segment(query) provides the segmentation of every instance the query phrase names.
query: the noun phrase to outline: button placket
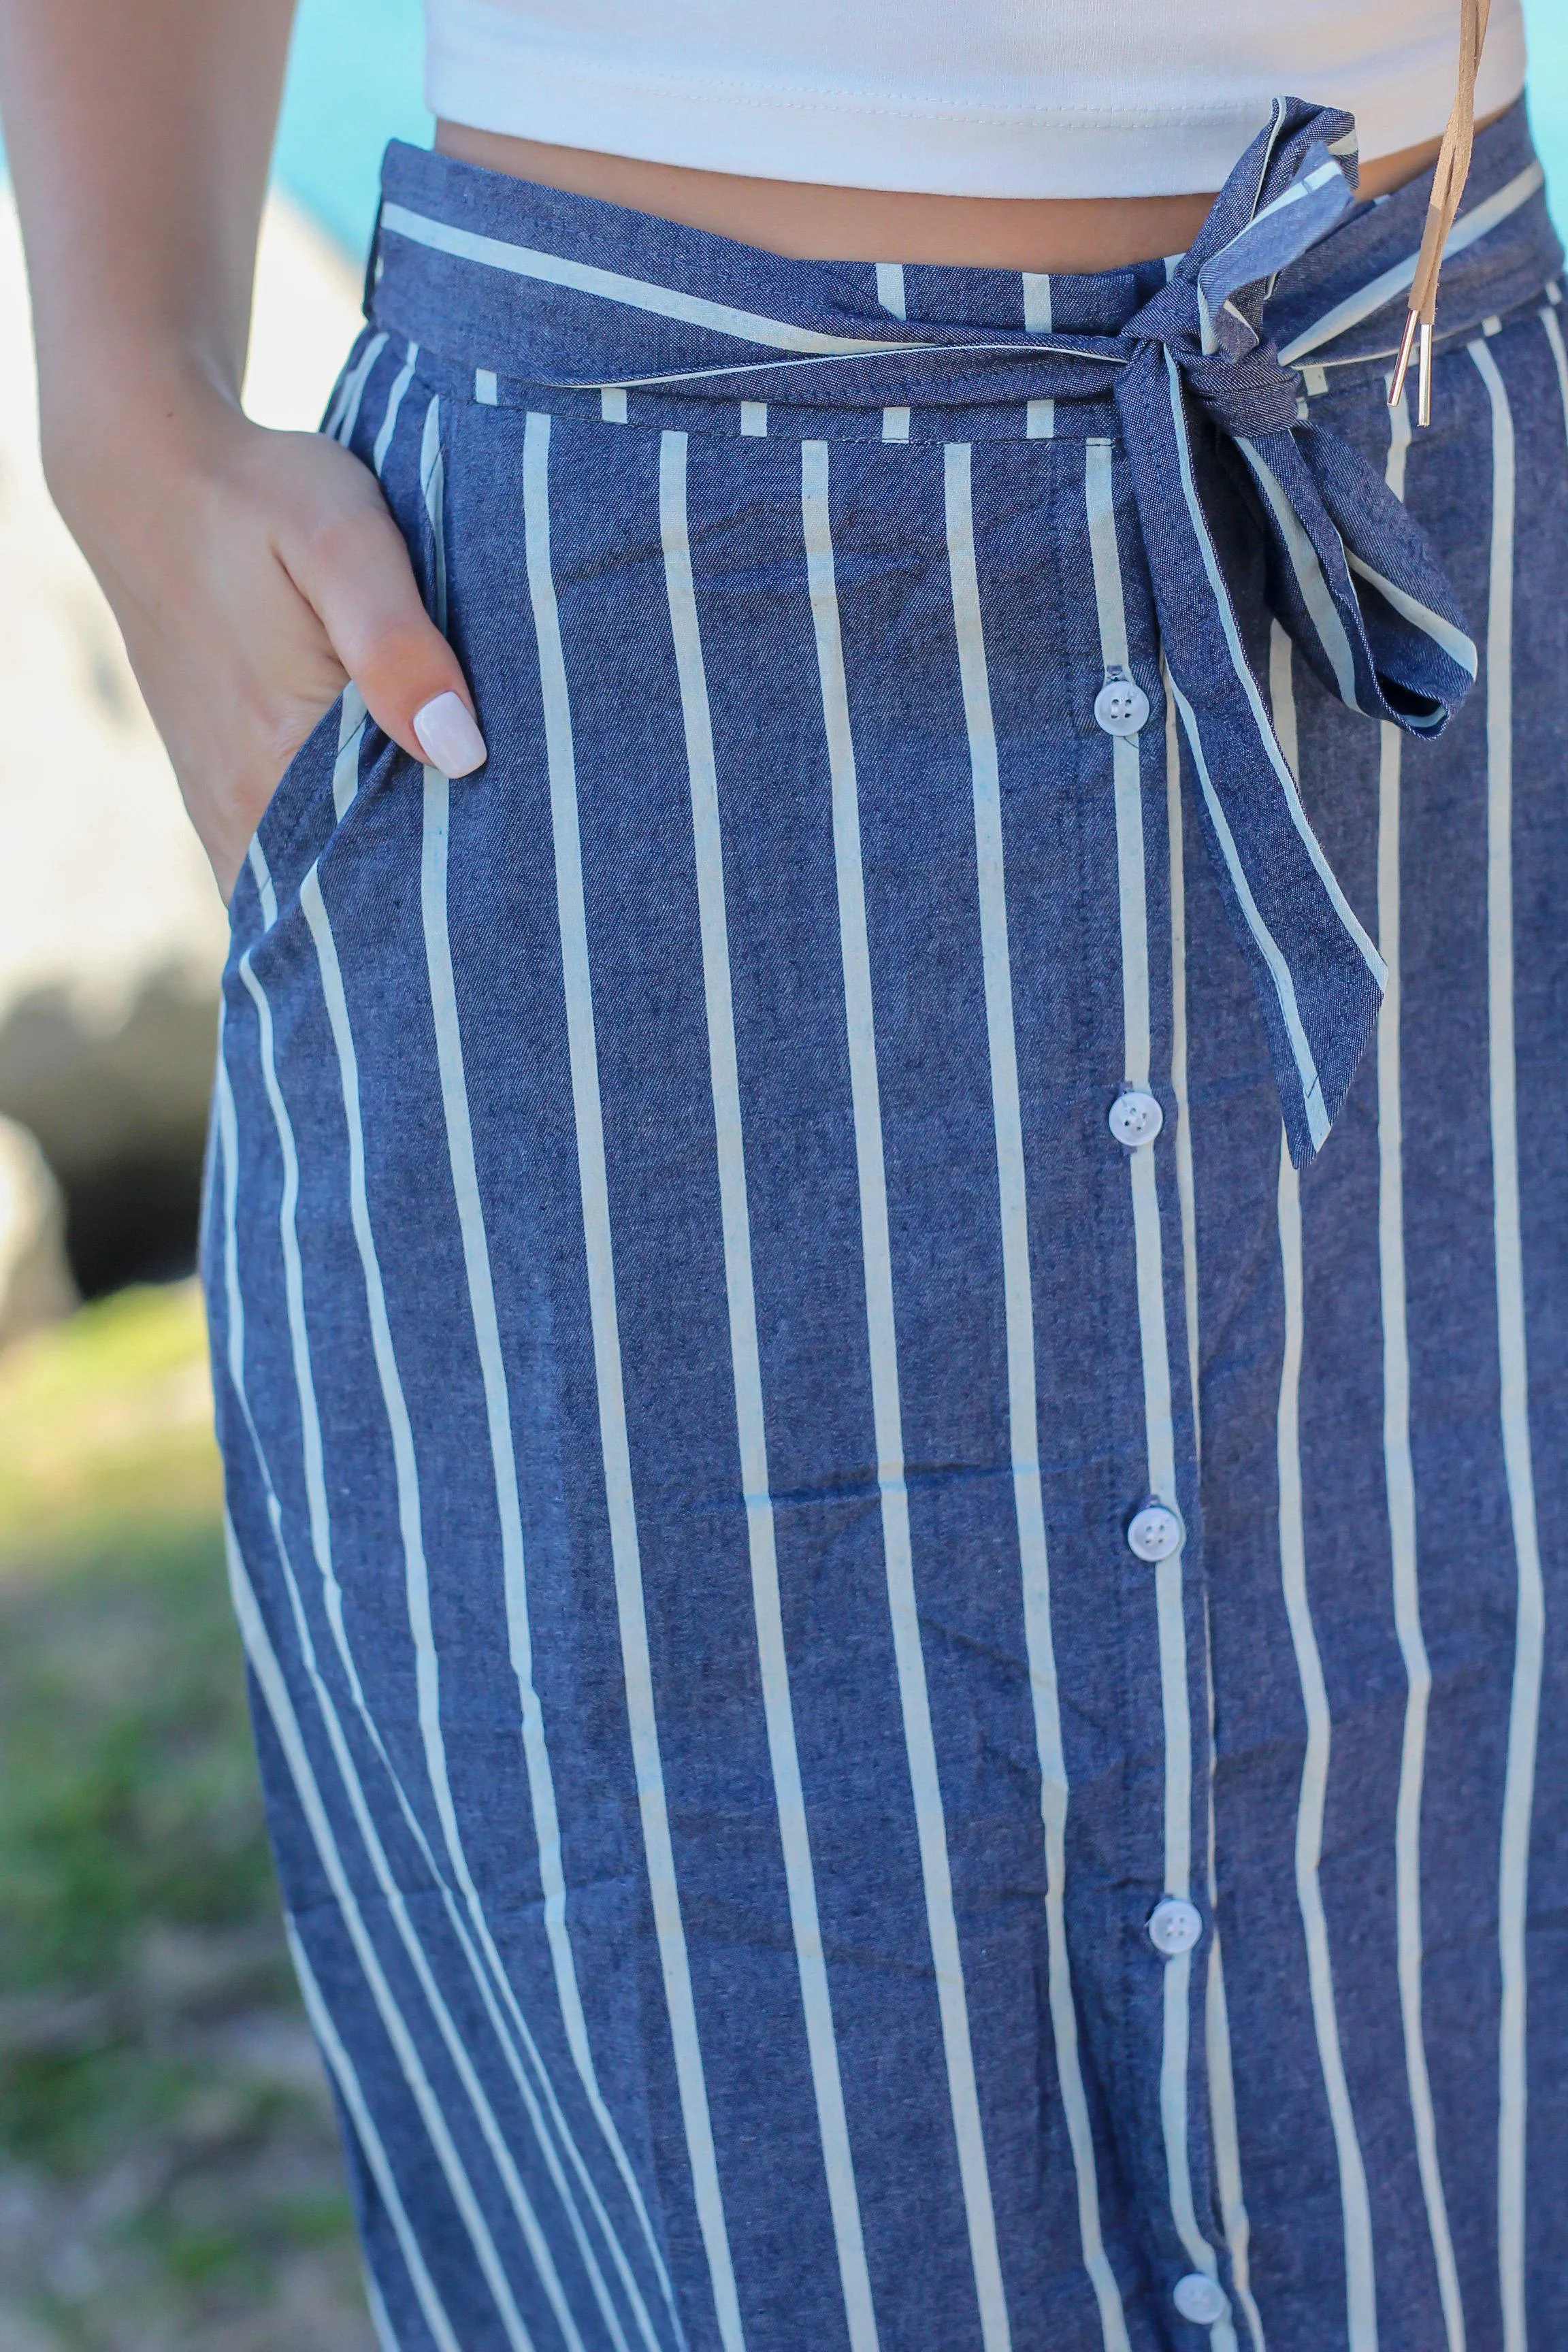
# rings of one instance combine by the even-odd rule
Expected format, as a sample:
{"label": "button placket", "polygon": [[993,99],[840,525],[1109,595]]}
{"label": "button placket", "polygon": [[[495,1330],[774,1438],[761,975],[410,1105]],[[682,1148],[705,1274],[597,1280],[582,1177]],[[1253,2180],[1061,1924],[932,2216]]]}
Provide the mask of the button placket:
{"label": "button placket", "polygon": [[[1137,1679],[1144,1706],[1153,1705],[1166,1720],[1164,1769],[1169,1780],[1183,1769],[1169,1726],[1173,1650],[1179,1644],[1184,1663],[1173,1670],[1185,1679],[1191,1650],[1190,1601],[1181,1558],[1187,1530],[1174,1499],[1187,1472],[1183,1447],[1150,1365],[1170,1348],[1163,1316],[1151,1315],[1150,1293],[1165,1288],[1150,1237],[1163,1223],[1163,1172],[1155,1151],[1168,1112],[1154,1086],[1163,1085],[1162,1005],[1148,963],[1122,972],[1125,1060],[1101,1101],[1110,1140],[1127,1163],[1124,1172],[1102,1163],[1103,1181],[1130,1190],[1136,1293],[1127,1310],[1140,1360],[1144,1415],[1143,1475],[1152,1491],[1123,1490],[1122,1535],[1131,1555],[1150,1573],[1118,1577],[1119,1600],[1141,1612],[1141,1632],[1154,1634],[1152,1664],[1160,1666],[1159,1692]],[[1142,1901],[1126,1925],[1147,1935],[1142,1968],[1147,1971],[1137,2005],[1142,2031],[1152,2032],[1152,2072],[1163,2086],[1172,2001],[1202,2006],[1201,1969],[1190,1958],[1204,1940],[1205,1918],[1186,1895],[1191,1883],[1186,1841],[1174,1841],[1167,1817],[1163,1853],[1142,1884]],[[1100,730],[1114,740],[1118,866],[1124,878],[1143,866],[1144,921],[1151,920],[1147,840],[1141,841],[1128,812],[1143,800],[1140,735],[1152,715],[1150,698],[1129,674],[1127,640],[1121,616],[1112,608],[1109,628],[1102,614],[1101,642],[1107,666],[1092,714]],[[1153,2274],[1173,2295],[1184,2255],[1208,2260],[1206,2246],[1185,2238],[1174,2202],[1175,2235],[1170,2237],[1151,2214]],[[1202,2171],[1206,2113],[1187,2118],[1188,2161]],[[1156,2133],[1172,2128],[1162,2105]],[[1195,2273],[1200,2288],[1212,2283]]]}
{"label": "button placket", "polygon": [[1173,2288],[1173,2301],[1180,2317],[1199,2325],[1212,2325],[1227,2315],[1230,2307],[1228,2298],[1216,2281],[1201,2273],[1184,2274]]}
{"label": "button placket", "polygon": [[1137,734],[1148,721],[1152,709],[1147,696],[1124,669],[1115,666],[1109,670],[1094,703],[1094,718],[1103,731],[1113,737],[1126,737]]}
{"label": "button placket", "polygon": [[1151,1942],[1163,1958],[1172,1958],[1193,1949],[1201,1938],[1204,1929],[1202,1916],[1192,1903],[1181,1897],[1166,1896],[1155,1907],[1147,1923],[1146,1931]]}
{"label": "button placket", "polygon": [[1157,1097],[1145,1088],[1126,1087],[1117,1097],[1107,1113],[1108,1125],[1115,1139],[1130,1151],[1152,1144],[1163,1129],[1163,1110]]}
{"label": "button placket", "polygon": [[1179,1550],[1184,1539],[1184,1527],[1178,1511],[1152,1496],[1134,1513],[1126,1529],[1126,1543],[1137,1558],[1152,1565],[1169,1559]]}

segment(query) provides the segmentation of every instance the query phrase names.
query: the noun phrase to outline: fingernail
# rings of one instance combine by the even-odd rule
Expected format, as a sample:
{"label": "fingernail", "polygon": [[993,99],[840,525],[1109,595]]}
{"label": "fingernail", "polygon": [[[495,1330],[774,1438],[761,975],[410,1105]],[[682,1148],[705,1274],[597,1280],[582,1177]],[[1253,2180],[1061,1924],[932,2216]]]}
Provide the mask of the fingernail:
{"label": "fingernail", "polygon": [[414,717],[413,729],[430,765],[449,778],[464,777],[485,762],[488,749],[474,719],[458,695],[448,690],[429,700]]}

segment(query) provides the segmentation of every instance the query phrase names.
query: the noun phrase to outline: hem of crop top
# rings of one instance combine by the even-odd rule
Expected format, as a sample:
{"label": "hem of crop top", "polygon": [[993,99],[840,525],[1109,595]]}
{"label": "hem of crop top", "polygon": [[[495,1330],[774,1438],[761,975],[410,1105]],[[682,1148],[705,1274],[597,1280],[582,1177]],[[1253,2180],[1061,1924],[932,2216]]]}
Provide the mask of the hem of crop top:
{"label": "hem of crop top", "polygon": [[[958,101],[913,91],[857,90],[750,79],[743,74],[683,74],[604,60],[537,41],[484,51],[432,39],[426,59],[426,100],[436,116],[473,129],[677,166],[806,184],[967,196],[1037,199],[1177,194],[1216,188],[1268,117],[1273,93],[1235,92],[1202,104],[1183,101],[1160,110],[1081,102]],[[1406,57],[1394,68],[1372,60],[1292,93],[1355,113],[1363,156],[1371,159],[1422,143],[1441,132],[1453,97],[1454,57],[1447,40],[1414,68]],[[1517,21],[1503,20],[1488,44],[1477,92],[1478,117],[1501,110],[1518,97],[1524,82],[1524,37]]]}

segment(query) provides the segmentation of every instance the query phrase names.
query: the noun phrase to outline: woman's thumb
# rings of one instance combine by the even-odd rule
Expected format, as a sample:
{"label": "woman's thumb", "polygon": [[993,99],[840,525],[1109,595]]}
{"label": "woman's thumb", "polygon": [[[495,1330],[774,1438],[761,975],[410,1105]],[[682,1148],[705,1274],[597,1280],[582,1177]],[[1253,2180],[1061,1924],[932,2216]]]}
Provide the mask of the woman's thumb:
{"label": "woman's thumb", "polygon": [[360,690],[374,722],[414,758],[452,777],[467,776],[484,763],[489,754],[458,656],[424,609],[405,543],[389,512],[367,509],[342,524],[332,534],[331,555],[304,586],[340,659]]}

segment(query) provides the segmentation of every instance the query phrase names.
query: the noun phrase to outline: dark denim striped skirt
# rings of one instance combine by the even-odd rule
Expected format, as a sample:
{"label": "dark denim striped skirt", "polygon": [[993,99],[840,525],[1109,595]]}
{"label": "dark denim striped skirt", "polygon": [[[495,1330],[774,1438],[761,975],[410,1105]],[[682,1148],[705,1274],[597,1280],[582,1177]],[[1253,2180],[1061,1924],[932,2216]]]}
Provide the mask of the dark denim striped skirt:
{"label": "dark denim striped skirt", "polygon": [[1284,100],[1186,257],[1087,278],[796,261],[395,147],[360,341],[328,423],[376,472],[475,689],[489,764],[460,783],[416,768],[344,697],[280,784],[235,898],[205,1239],[236,1591],[293,1948],[342,2116],[379,2327],[398,2352],[1559,2352],[1568,2334],[1568,387],[1553,239],[1521,107],[1484,136],[1445,275],[1431,429],[1386,397],[1426,190],[1354,204],[1347,119]]}

